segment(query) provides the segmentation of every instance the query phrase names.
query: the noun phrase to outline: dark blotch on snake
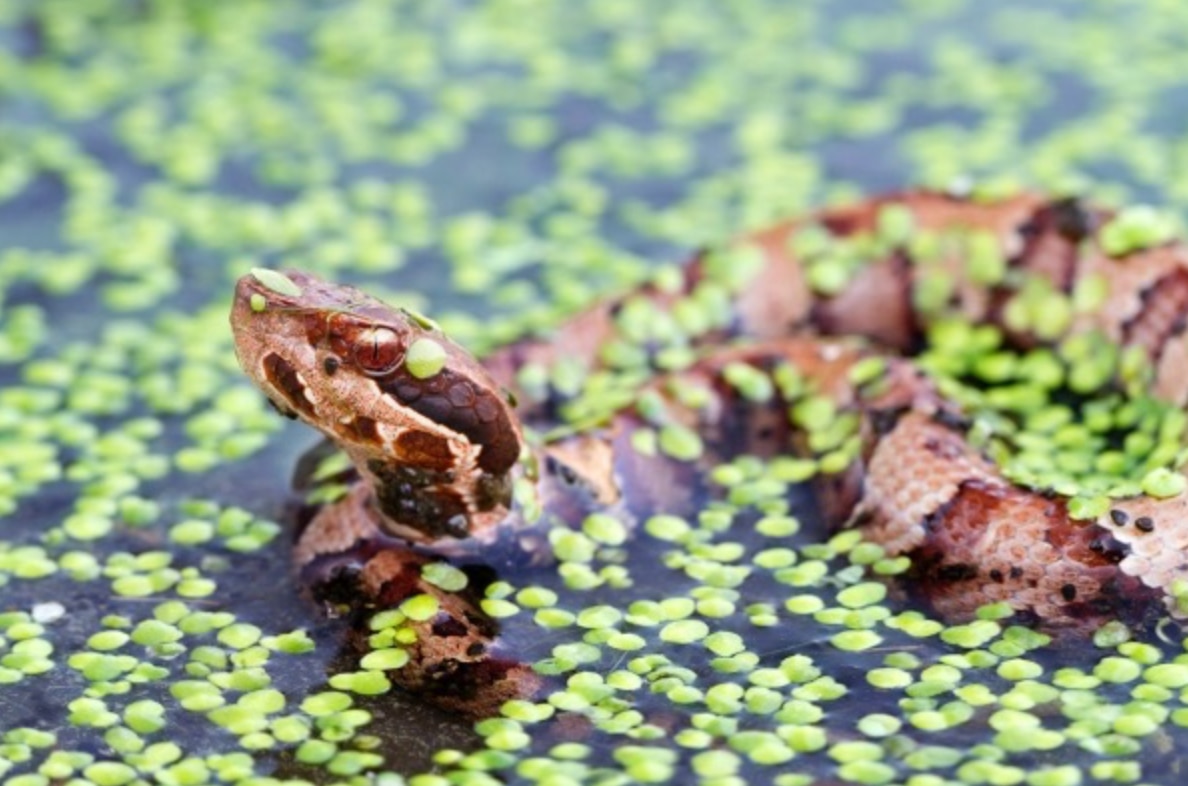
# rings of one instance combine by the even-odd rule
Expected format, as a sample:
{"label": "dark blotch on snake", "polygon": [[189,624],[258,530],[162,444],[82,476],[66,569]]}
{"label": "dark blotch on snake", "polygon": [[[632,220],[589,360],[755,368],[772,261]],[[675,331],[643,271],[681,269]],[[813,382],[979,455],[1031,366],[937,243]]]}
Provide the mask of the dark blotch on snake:
{"label": "dark blotch on snake", "polygon": [[363,442],[377,444],[380,440],[376,421],[369,417],[357,415],[349,421],[343,424],[343,431],[355,442]]}
{"label": "dark blotch on snake", "polygon": [[892,431],[897,426],[900,419],[910,408],[906,406],[873,409],[869,409],[869,417],[872,427],[877,435],[884,436]]}
{"label": "dark blotch on snake", "polygon": [[467,536],[468,511],[465,503],[453,490],[435,485],[446,478],[444,473],[408,466],[394,467],[384,462],[373,460],[368,463],[368,468],[376,477],[376,503],[385,516],[394,521],[417,530],[431,538]]}
{"label": "dark blotch on snake", "polygon": [[[401,371],[392,375],[382,383],[385,392],[427,418],[466,437],[473,443],[482,447],[478,461],[479,467],[488,473],[502,474],[508,471],[519,458],[520,446],[515,430],[502,404],[495,393],[472,383],[449,369],[444,369],[432,381],[434,391],[448,391],[449,395],[438,392],[430,392],[427,385],[408,376]],[[473,406],[456,406],[451,399],[470,398],[456,392],[458,386],[464,386],[473,392]]]}
{"label": "dark blotch on snake", "polygon": [[266,377],[273,388],[283,395],[287,404],[294,409],[312,419],[316,417],[316,412],[312,404],[305,395],[305,388],[294,366],[276,353],[270,353],[263,358],[262,365]]}
{"label": "dark blotch on snake", "polygon": [[1141,306],[1122,326],[1122,336],[1125,343],[1141,346],[1152,360],[1157,360],[1161,357],[1167,343],[1173,337],[1182,334],[1185,328],[1185,312],[1188,308],[1188,271],[1178,268],[1151,283],[1140,292]]}
{"label": "dark blotch on snake", "polygon": [[465,624],[458,620],[444,614],[439,614],[434,620],[432,624],[432,633],[436,636],[444,638],[446,637],[463,636],[468,634],[469,630]]}

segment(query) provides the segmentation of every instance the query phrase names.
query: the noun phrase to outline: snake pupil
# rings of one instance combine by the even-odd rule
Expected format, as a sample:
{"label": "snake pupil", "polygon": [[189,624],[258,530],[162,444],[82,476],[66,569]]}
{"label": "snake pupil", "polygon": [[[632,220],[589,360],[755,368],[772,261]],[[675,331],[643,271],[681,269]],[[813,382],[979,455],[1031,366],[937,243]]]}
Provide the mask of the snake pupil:
{"label": "snake pupil", "polygon": [[402,347],[397,334],[389,329],[375,326],[363,332],[356,343],[355,360],[364,371],[373,374],[383,374],[392,370],[403,360]]}

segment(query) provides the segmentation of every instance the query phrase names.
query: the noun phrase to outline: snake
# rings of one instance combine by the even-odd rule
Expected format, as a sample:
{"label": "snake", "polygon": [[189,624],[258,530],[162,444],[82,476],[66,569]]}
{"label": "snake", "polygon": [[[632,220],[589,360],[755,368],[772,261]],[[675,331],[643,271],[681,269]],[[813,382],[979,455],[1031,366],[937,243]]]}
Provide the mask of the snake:
{"label": "snake", "polygon": [[[1081,635],[1112,618],[1183,617],[1188,564],[1188,503],[1177,453],[1188,399],[1188,251],[1147,207],[1111,211],[1070,196],[962,194],[916,189],[819,210],[710,247],[625,294],[595,302],[551,331],[503,346],[480,361],[449,338],[431,318],[304,272],[257,269],[239,279],[230,312],[236,352],[244,372],[280,412],[320,431],[354,466],[340,498],[317,508],[293,547],[296,569],[311,595],[341,608],[392,609],[414,597],[431,596],[431,613],[409,620],[408,661],[392,671],[394,681],[440,706],[474,716],[491,715],[506,700],[538,692],[543,678],[504,642],[475,589],[433,579],[439,566],[478,560],[504,568],[548,562],[550,529],[573,528],[594,512],[633,526],[655,511],[693,511],[722,490],[712,482],[714,468],[738,456],[809,460],[817,471],[807,482],[831,527],[859,529],[864,538],[912,563],[904,582],[945,620],[969,620],[986,604],[1004,604],[1020,619],[1050,631]],[[1010,455],[1045,458],[1017,423],[1073,411],[1092,422],[1135,409],[1127,396],[1138,397],[1172,446],[1129,438],[1124,417],[1098,431],[1114,464],[1129,454],[1146,475],[1112,483],[1047,476],[1025,461],[1011,469]],[[1042,386],[1057,405],[994,414],[985,401],[1023,399]],[[1065,417],[1056,440],[1084,437],[1087,429]],[[991,349],[962,355],[963,343]],[[937,354],[946,340],[958,350]]]}

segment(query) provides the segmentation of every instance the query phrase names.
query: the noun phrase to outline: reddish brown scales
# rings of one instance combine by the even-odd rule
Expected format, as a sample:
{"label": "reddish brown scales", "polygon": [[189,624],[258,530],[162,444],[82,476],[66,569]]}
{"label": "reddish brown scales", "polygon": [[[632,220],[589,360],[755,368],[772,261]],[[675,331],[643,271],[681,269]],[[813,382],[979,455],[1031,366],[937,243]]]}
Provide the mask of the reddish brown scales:
{"label": "reddish brown scales", "polygon": [[1048,512],[1050,519],[1043,538],[1072,561],[1087,567],[1104,567],[1117,565],[1126,555],[1128,548],[1116,540],[1111,532],[1095,522],[1072,519],[1068,514],[1067,506],[1063,500],[1053,500]]}
{"label": "reddish brown scales", "polygon": [[1086,207],[1076,198],[1054,201],[1037,210],[1033,217],[1021,225],[1019,232],[1024,240],[1023,249],[1010,261],[1013,267],[1023,269],[1046,280],[1056,291],[1069,292],[1078,275],[1079,245],[1103,219],[1103,215]]}
{"label": "reddish brown scales", "polygon": [[1143,347],[1152,359],[1157,360],[1162,354],[1169,339],[1184,332],[1188,315],[1188,269],[1178,268],[1163,276],[1143,290],[1140,296],[1142,305],[1141,310],[1123,324],[1122,333],[1125,343]]}
{"label": "reddish brown scales", "polygon": [[[914,554],[920,583],[940,613],[967,619],[981,603],[1003,601],[1053,627],[1080,629],[1126,607],[1130,597],[1146,607],[1188,572],[1188,506],[1183,498],[1120,500],[1104,524],[1072,521],[1064,499],[1014,487],[965,438],[966,423],[903,361],[891,361],[886,393],[867,398],[854,392],[847,373],[863,352],[817,339],[781,340],[790,331],[845,332],[903,348],[911,345],[929,317],[916,312],[913,291],[922,272],[939,272],[953,280],[949,307],[971,320],[1002,325],[1002,308],[1026,273],[1068,293],[1087,275],[1102,275],[1109,285],[1104,308],[1075,315],[1070,333],[1097,330],[1113,338],[1157,350],[1156,390],[1188,396],[1188,343],[1182,340],[1182,315],[1188,306],[1188,261],[1181,246],[1169,245],[1110,260],[1095,245],[1093,234],[1106,215],[1071,201],[1048,203],[1030,194],[988,203],[912,191],[780,225],[743,239],[764,260],[756,278],[733,293],[727,314],[693,344],[714,352],[684,374],[714,389],[710,406],[694,412],[674,407],[675,419],[699,430],[710,450],[769,452],[790,430],[768,418],[777,407],[753,415],[716,380],[723,362],[770,350],[801,370],[818,394],[835,397],[840,411],[862,414],[862,459],[837,476],[823,479],[831,512],[845,514],[890,552]],[[514,390],[515,375],[524,365],[574,357],[596,370],[606,344],[621,338],[614,314],[623,300],[599,303],[543,341],[519,343],[493,356],[489,375],[438,333],[447,356],[443,370],[424,379],[413,377],[399,363],[412,338],[427,334],[421,321],[406,319],[359,292],[293,274],[304,294],[296,300],[241,282],[233,321],[254,326],[257,335],[236,343],[243,359],[258,357],[253,340],[276,343],[287,315],[302,314],[292,362],[263,375],[278,399],[301,393],[309,410],[345,441],[373,488],[353,489],[345,501],[320,513],[298,556],[363,549],[355,535],[385,520],[412,522],[420,533],[395,530],[403,537],[468,534],[464,517],[489,508],[492,527],[505,516],[521,446],[517,421],[502,399],[500,384]],[[699,483],[717,455],[686,462],[656,454],[644,460],[629,446],[642,421],[620,412],[605,431],[582,434],[605,448],[570,452],[593,482],[548,482],[567,472],[545,472],[538,492],[548,514],[607,500],[634,513],[656,500],[671,504]],[[398,676],[405,684],[465,710],[533,687],[506,677],[524,668],[491,652],[496,628],[474,605],[443,592],[441,614],[422,626],[413,665]],[[789,239],[797,229],[815,222],[840,235],[875,231],[881,209],[894,204],[912,213],[913,225],[942,239],[940,258],[913,262],[901,248],[873,262],[831,299],[810,290],[802,263],[789,252]],[[368,561],[364,598],[391,604],[419,586],[399,563],[405,550],[395,545]],[[963,257],[968,230],[993,239],[1016,270],[997,292],[973,281]],[[629,296],[664,311],[713,276],[703,259],[685,271],[682,288],[647,287]],[[398,416],[395,426],[374,413],[330,417],[323,408],[335,404],[328,381],[360,380],[358,403]],[[522,409],[537,425],[552,426],[556,395]],[[724,349],[719,346],[737,333],[770,346]],[[248,306],[250,294],[266,296],[265,314]],[[377,434],[387,455],[362,452]],[[483,695],[482,683],[493,679],[499,688]],[[451,479],[454,465],[468,469]]]}
{"label": "reddish brown scales", "polygon": [[[736,334],[763,341],[806,330],[887,340],[899,341],[904,334],[900,312],[891,307],[887,323],[870,319],[888,309],[887,292],[866,285],[859,274],[837,298],[849,303],[849,310],[830,310],[828,326],[815,323],[813,313],[823,299],[811,291],[802,262],[790,252],[790,239],[798,229],[814,224],[837,228],[841,234],[870,233],[876,229],[881,208],[897,204],[912,213],[915,226],[922,231],[980,230],[999,240],[1007,256],[1017,255],[1022,243],[1017,231],[1045,202],[1038,196],[1024,193],[993,202],[979,202],[932,191],[907,191],[867,200],[854,205],[828,209],[814,215],[785,222],[736,240],[730,247],[751,247],[759,252],[764,262],[750,282],[733,296],[727,328],[696,337],[697,344],[717,346]],[[517,371],[529,364],[548,366],[563,358],[582,360],[593,370],[602,362],[601,346],[621,338],[612,315],[626,297],[647,299],[658,311],[665,311],[707,278],[703,253],[694,259],[686,269],[681,292],[646,287],[623,298],[599,302],[551,332],[548,338],[522,341],[494,352],[484,363],[496,381],[522,401],[521,417],[532,417],[539,403],[516,383]],[[959,259],[945,270],[953,275],[963,305],[961,311],[971,319],[983,319],[987,313],[985,293],[976,291]]]}
{"label": "reddish brown scales", "polygon": [[[499,625],[479,609],[472,591],[447,592],[421,578],[421,569],[431,558],[398,548],[390,548],[379,552],[365,564],[360,574],[360,590],[381,608],[394,608],[415,595],[428,595],[436,601],[438,611],[427,620],[409,620],[405,622],[417,635],[405,646],[410,658],[410,664],[386,672],[395,683],[449,710],[471,717],[484,717],[495,713],[505,701],[530,694],[539,688],[542,681],[526,663],[488,649],[499,633]],[[366,649],[366,635],[361,635],[357,641],[361,649]]]}
{"label": "reddish brown scales", "polygon": [[393,451],[403,463],[439,472],[446,472],[454,463],[454,458],[447,441],[430,433],[408,430],[397,436],[392,447]]}
{"label": "reddish brown scales", "polygon": [[[837,296],[819,300],[815,303],[809,318],[816,329],[831,335],[854,333],[869,337],[884,346],[906,351],[916,343],[919,337],[920,327],[913,308],[913,277],[909,258],[901,251],[894,251],[886,258],[867,265],[859,276]],[[876,310],[868,307],[871,302],[878,302],[879,306]]]}
{"label": "reddish brown scales", "polygon": [[1103,598],[1103,592],[1122,583],[1134,584],[1116,567],[1121,555],[1107,544],[1110,535],[1096,524],[1071,520],[1062,500],[1050,500],[1006,485],[972,481],[961,484],[956,495],[925,522],[926,537],[913,558],[916,585],[942,614],[954,619],[968,619],[983,604],[1006,601],[1018,612],[1044,621],[1053,629],[1091,627],[1124,609],[1093,601]]}
{"label": "reddish brown scales", "polygon": [[[319,346],[328,341],[328,337],[331,333],[330,328],[330,323],[337,315],[328,315],[317,310],[311,309],[305,313],[303,318],[306,340],[310,346]],[[341,334],[336,332],[338,347],[332,347],[340,357],[344,355],[345,343]]]}
{"label": "reddish brown scales", "polygon": [[406,549],[389,547],[377,552],[364,566],[361,575],[361,580],[367,589],[369,595],[382,607],[397,607],[406,600],[426,591],[426,585],[421,576],[422,567],[429,562],[429,558]]}

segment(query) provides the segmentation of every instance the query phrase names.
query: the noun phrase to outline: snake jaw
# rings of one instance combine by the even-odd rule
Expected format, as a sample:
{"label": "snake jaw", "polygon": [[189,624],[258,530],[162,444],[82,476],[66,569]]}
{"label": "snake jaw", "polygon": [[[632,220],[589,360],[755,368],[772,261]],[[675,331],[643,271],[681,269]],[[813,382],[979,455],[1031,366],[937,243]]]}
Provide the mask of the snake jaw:
{"label": "snake jaw", "polygon": [[379,524],[392,535],[417,541],[469,537],[504,519],[511,502],[511,477],[521,453],[522,437],[511,407],[476,360],[446,337],[431,321],[402,309],[393,308],[355,289],[327,283],[301,272],[253,271],[238,282],[231,314],[237,356],[242,367],[276,407],[312,426],[342,447],[373,491]]}

